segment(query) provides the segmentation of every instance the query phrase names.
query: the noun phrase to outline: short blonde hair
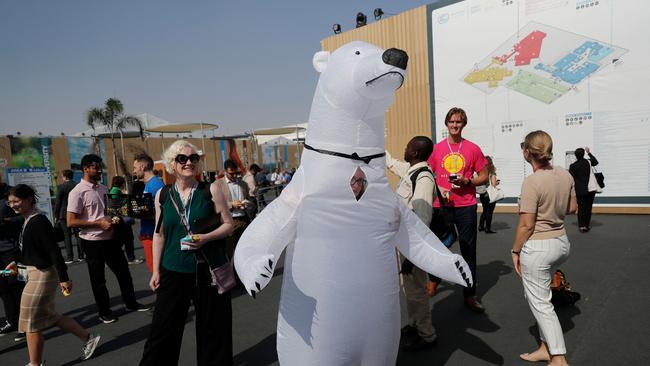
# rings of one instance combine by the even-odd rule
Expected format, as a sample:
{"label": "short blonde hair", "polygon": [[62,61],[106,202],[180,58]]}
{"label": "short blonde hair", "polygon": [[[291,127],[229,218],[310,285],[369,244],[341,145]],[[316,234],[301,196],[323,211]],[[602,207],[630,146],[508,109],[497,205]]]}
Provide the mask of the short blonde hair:
{"label": "short blonde hair", "polygon": [[541,130],[537,130],[532,132],[527,135],[524,140],[524,144],[523,148],[528,150],[532,159],[539,162],[549,162],[553,157],[553,144],[551,136],[546,132]]}
{"label": "short blonde hair", "polygon": [[[176,156],[182,153],[182,150],[186,147],[190,147],[194,153],[198,153],[198,148],[187,140],[178,140],[173,143],[165,150],[161,156],[166,170],[170,175],[175,173],[174,169],[176,161],[175,160]],[[201,160],[194,166],[198,171],[202,171],[202,161]]]}

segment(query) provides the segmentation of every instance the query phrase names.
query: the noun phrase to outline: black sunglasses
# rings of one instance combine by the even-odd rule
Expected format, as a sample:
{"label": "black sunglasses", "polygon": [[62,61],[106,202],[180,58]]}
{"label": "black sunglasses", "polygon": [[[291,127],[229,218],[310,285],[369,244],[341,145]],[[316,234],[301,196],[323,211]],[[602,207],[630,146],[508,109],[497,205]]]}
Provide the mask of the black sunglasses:
{"label": "black sunglasses", "polygon": [[525,142],[521,142],[520,144],[520,148],[523,150],[525,146]]}
{"label": "black sunglasses", "polygon": [[183,154],[178,154],[175,158],[176,163],[185,164],[188,160],[193,164],[197,163],[200,159],[200,156],[195,153],[188,156]]}

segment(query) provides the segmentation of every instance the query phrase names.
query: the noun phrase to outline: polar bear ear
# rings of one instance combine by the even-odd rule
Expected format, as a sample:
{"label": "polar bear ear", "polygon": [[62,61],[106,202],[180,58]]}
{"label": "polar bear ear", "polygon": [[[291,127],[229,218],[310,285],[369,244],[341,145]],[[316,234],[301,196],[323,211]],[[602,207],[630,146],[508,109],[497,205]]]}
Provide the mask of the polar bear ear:
{"label": "polar bear ear", "polygon": [[313,58],[313,65],[315,69],[318,73],[322,73],[326,68],[329,60],[330,52],[326,51],[320,51],[316,53],[315,54]]}

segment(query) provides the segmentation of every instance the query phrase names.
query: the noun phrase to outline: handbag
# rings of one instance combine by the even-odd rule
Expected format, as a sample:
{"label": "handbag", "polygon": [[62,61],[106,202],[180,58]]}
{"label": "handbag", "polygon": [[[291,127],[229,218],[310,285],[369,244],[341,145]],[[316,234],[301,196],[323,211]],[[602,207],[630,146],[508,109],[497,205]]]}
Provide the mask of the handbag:
{"label": "handbag", "polygon": [[440,210],[434,210],[430,225],[430,229],[447,248],[451,247],[458,237],[458,235],[452,219],[452,215],[448,208],[444,204],[444,200],[434,177],[434,183],[436,191],[436,194],[440,203]]}
{"label": "handbag", "polygon": [[501,200],[505,198],[505,196],[503,192],[500,188],[495,187],[490,184],[486,189],[486,191],[489,197],[490,203],[494,203]]}
{"label": "handbag", "polygon": [[589,179],[587,187],[587,191],[590,192],[602,193],[602,189],[598,183],[594,173],[593,168],[591,168],[589,174]]}
{"label": "handbag", "polygon": [[228,260],[222,265],[218,267],[214,267],[210,264],[208,259],[203,250],[198,250],[203,259],[208,266],[212,281],[211,282],[210,286],[217,288],[217,291],[220,295],[230,290],[235,287],[236,281],[234,272],[234,268],[232,262]]}
{"label": "handbag", "polygon": [[604,188],[605,188],[604,177],[603,173],[595,171],[593,172],[598,185],[601,189]]}
{"label": "handbag", "polygon": [[558,306],[574,305],[581,297],[581,296],[578,292],[572,291],[570,284],[566,279],[565,275],[562,270],[557,269],[553,275],[550,287],[552,291],[552,297],[551,301],[553,305]]}

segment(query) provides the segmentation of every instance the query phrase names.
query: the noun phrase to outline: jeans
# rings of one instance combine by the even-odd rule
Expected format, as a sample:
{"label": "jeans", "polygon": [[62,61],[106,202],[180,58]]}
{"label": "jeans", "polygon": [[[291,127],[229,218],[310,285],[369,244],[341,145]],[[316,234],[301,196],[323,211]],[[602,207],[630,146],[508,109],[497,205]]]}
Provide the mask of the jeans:
{"label": "jeans", "polygon": [[479,220],[479,227],[484,228],[488,231],[492,230],[491,229],[491,225],[494,211],[496,206],[496,202],[490,203],[489,195],[486,193],[480,195],[480,200],[483,210]]}
{"label": "jeans", "polygon": [[[473,286],[464,288],[464,297],[474,296],[476,292],[477,277],[476,266],[477,259],[476,258],[477,220],[477,205],[463,207],[456,207],[448,208],[450,214],[458,232],[459,237],[458,239],[462,256],[469,266],[473,280]],[[430,275],[430,279],[440,283],[440,279]]]}

